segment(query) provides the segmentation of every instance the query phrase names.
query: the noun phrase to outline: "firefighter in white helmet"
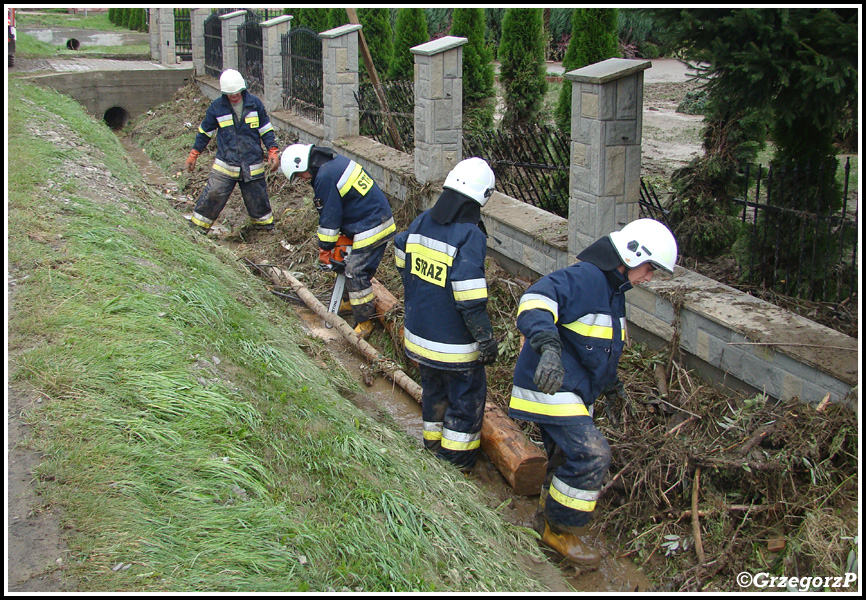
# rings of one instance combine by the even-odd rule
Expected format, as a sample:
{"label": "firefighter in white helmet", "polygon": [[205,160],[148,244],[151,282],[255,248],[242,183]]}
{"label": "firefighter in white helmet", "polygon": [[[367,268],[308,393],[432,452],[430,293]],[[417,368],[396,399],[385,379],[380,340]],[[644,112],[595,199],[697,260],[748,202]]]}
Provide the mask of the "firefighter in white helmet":
{"label": "firefighter in white helmet", "polygon": [[395,237],[395,259],[404,284],[404,347],[406,355],[419,363],[422,388],[423,441],[426,448],[439,457],[466,471],[470,470],[478,458],[487,387],[485,367],[498,357],[498,346],[487,311],[488,292],[485,275],[486,236],[480,212],[494,191],[495,177],[489,165],[481,158],[473,157],[459,162],[446,177],[442,193],[432,208],[419,215],[405,232]]}
{"label": "firefighter in white helmet", "polygon": [[[207,233],[223,209],[234,187],[238,185],[254,229],[273,230],[274,222],[266,186],[266,169],[276,171],[279,166],[279,154],[273,127],[262,101],[248,91],[242,75],[234,69],[226,69],[219,78],[222,95],[211,103],[201,124],[186,163],[187,171],[193,172],[198,157],[213,137],[217,137],[217,152],[208,180],[197,201],[190,224],[203,233]],[[267,159],[263,157],[262,144],[268,150]]]}
{"label": "firefighter in white helmet", "polygon": [[572,562],[588,568],[597,568],[600,562],[600,553],[580,538],[590,518],[611,461],[610,447],[593,422],[592,410],[595,398],[618,383],[617,367],[625,342],[625,292],[635,285],[651,281],[657,269],[673,275],[678,250],[674,236],[666,226],[652,219],[639,219],[593,243],[578,255],[581,262],[548,274],[529,287],[521,298],[518,309],[517,326],[526,339],[516,364],[509,413],[512,418],[535,422],[539,427],[548,458],[547,480],[543,488],[536,527],[544,543]]}
{"label": "firefighter in white helmet", "polygon": [[[360,164],[328,148],[309,144],[292,144],[283,151],[281,159],[281,170],[290,181],[296,178],[309,182],[313,188],[315,206],[319,214],[318,239],[320,263],[328,264],[333,257],[333,253],[341,234],[352,240],[350,256],[346,259],[345,271],[348,299],[355,321],[355,333],[366,339],[374,330],[375,304],[372,281],[389,243],[396,233],[396,227],[387,197]],[[344,302],[339,310],[347,308]]]}

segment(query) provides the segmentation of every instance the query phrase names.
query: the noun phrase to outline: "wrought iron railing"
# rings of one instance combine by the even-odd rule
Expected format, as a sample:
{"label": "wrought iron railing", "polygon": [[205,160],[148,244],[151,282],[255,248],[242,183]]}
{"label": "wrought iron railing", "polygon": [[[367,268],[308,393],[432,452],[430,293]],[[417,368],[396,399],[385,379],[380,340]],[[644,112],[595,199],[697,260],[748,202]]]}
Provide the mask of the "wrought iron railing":
{"label": "wrought iron railing", "polygon": [[355,97],[359,107],[359,134],[375,139],[381,143],[411,154],[414,150],[414,83],[410,81],[385,81],[379,87],[386,104],[387,110],[383,109],[373,84],[367,83],[360,85]]}
{"label": "wrought iron railing", "polygon": [[222,24],[218,13],[214,12],[204,21],[205,73],[213,77],[219,77],[223,70]]}
{"label": "wrought iron railing", "polygon": [[322,123],[324,102],[323,95],[322,44],[318,34],[312,29],[304,27],[297,27],[281,37],[283,107],[315,122]]}
{"label": "wrought iron railing", "polygon": [[186,8],[173,8],[175,25],[175,51],[176,57],[183,61],[192,61],[192,39],[190,9]]}
{"label": "wrought iron railing", "polygon": [[255,95],[260,96],[264,95],[263,63],[264,59],[262,30],[261,25],[262,17],[251,11],[247,11],[247,20],[238,27],[238,70],[244,78],[248,90]]}

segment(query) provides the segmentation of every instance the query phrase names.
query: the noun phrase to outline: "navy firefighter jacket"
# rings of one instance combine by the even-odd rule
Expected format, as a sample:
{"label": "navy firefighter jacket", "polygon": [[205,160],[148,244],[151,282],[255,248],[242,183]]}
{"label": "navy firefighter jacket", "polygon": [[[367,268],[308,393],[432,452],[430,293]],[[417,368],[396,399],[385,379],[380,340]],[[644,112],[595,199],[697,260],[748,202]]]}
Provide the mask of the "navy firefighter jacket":
{"label": "navy firefighter jacket", "polygon": [[353,239],[353,251],[374,248],[394,236],[396,228],[388,200],[379,187],[357,162],[339,154],[320,166],[312,181],[316,207],[319,212],[319,226],[318,231],[319,247],[326,250],[334,248],[341,232]]}
{"label": "navy firefighter jacket", "polygon": [[451,223],[444,225],[436,222],[427,210],[414,220],[407,231],[398,234],[394,240],[395,260],[404,284],[404,346],[407,356],[426,366],[447,370],[466,370],[478,365],[478,346],[465,324],[461,314],[486,307],[488,295],[484,269],[487,245],[485,235],[476,223]]}
{"label": "navy firefighter jacket", "polygon": [[277,148],[274,130],[263,103],[255,96],[244,89],[242,93],[243,101],[242,117],[238,120],[226,95],[222,95],[211,103],[200,126],[193,145],[194,150],[202,152],[213,137],[217,136],[217,149],[213,170],[230,178],[246,181],[265,177],[266,163],[263,157],[262,144],[267,148]]}
{"label": "navy firefighter jacket", "polygon": [[[626,276],[616,271],[604,271],[591,262],[580,262],[551,273],[530,286],[521,298],[518,309],[517,326],[526,339],[517,361],[509,410],[510,417],[541,423],[564,425],[592,418],[588,410],[604,387],[614,381],[625,340],[625,292],[632,287]],[[558,393],[546,394],[539,391],[532,381],[541,356],[528,343],[536,333],[555,330],[562,344],[563,381]]]}

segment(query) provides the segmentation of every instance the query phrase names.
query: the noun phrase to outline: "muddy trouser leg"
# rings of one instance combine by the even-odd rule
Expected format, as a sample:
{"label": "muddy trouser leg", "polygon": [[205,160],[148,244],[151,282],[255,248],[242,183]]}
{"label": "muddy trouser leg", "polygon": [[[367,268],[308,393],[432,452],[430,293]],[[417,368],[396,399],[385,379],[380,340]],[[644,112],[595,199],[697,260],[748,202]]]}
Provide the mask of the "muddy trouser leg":
{"label": "muddy trouser leg", "polygon": [[445,413],[448,406],[448,396],[444,371],[423,365],[419,365],[422,389],[422,414],[424,447],[434,453],[438,453],[441,446],[442,433],[444,422]]}
{"label": "muddy trouser leg", "polygon": [[448,404],[445,415],[442,436],[441,448],[437,455],[465,470],[471,469],[479,456],[482,424],[486,399],[487,389],[485,366],[479,366],[466,370],[444,372],[448,393]]}
{"label": "muddy trouser leg", "polygon": [[209,176],[205,187],[202,191],[196,203],[191,220],[191,225],[205,233],[209,230],[213,223],[219,216],[236,184],[237,180],[212,171]]}
{"label": "muddy trouser leg", "polygon": [[252,225],[257,228],[269,230],[273,228],[273,217],[266,186],[266,177],[262,178],[239,182],[241,194],[247,211],[251,219]]}
{"label": "muddy trouser leg", "polygon": [[387,243],[383,243],[374,248],[365,248],[357,251],[353,249],[348,259],[345,272],[347,277],[346,288],[356,324],[370,320],[375,317],[375,299],[371,281],[377,270],[387,247]]}
{"label": "muddy trouser leg", "polygon": [[605,476],[611,464],[610,446],[588,416],[585,421],[565,426],[539,424],[547,449],[549,441],[555,445],[561,453],[561,458],[555,458],[560,463],[555,466],[544,508],[544,516],[551,525],[561,527],[582,527],[589,522]]}

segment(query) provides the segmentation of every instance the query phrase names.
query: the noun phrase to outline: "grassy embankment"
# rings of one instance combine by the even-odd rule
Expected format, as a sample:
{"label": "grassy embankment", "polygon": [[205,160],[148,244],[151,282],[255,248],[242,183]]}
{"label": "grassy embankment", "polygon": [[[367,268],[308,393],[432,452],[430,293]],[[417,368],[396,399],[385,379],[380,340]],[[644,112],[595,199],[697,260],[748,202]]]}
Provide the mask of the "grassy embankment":
{"label": "grassy embankment", "polygon": [[35,37],[22,31],[24,29],[76,28],[86,30],[94,30],[109,33],[136,33],[127,28],[118,26],[109,21],[107,12],[99,13],[90,13],[86,16],[60,13],[34,14],[18,11],[16,15],[17,34],[16,39],[16,56],[23,58],[42,58],[91,57],[104,55],[121,57],[125,55],[150,56],[150,43],[129,45],[109,46],[85,46],[76,51],[67,49],[65,45],[53,45],[40,41]]}
{"label": "grassy embankment", "polygon": [[[296,320],[245,271],[230,252],[189,230],[163,198],[148,191],[109,128],[86,115],[77,103],[50,91],[12,80],[10,86],[8,174],[8,254],[11,277],[18,281],[11,298],[9,326],[10,385],[36,392],[44,401],[27,414],[34,430],[30,445],[48,458],[39,470],[44,503],[62,506],[71,560],[67,567],[84,591],[342,591],[534,591],[541,585],[521,570],[523,555],[541,557],[530,534],[507,524],[483,504],[476,488],[456,471],[431,457],[403,433],[368,418],[337,392],[352,393],[354,384],[337,368],[323,370],[301,349],[317,344],[304,336]],[[111,571],[120,562],[133,565],[127,570]]]}

